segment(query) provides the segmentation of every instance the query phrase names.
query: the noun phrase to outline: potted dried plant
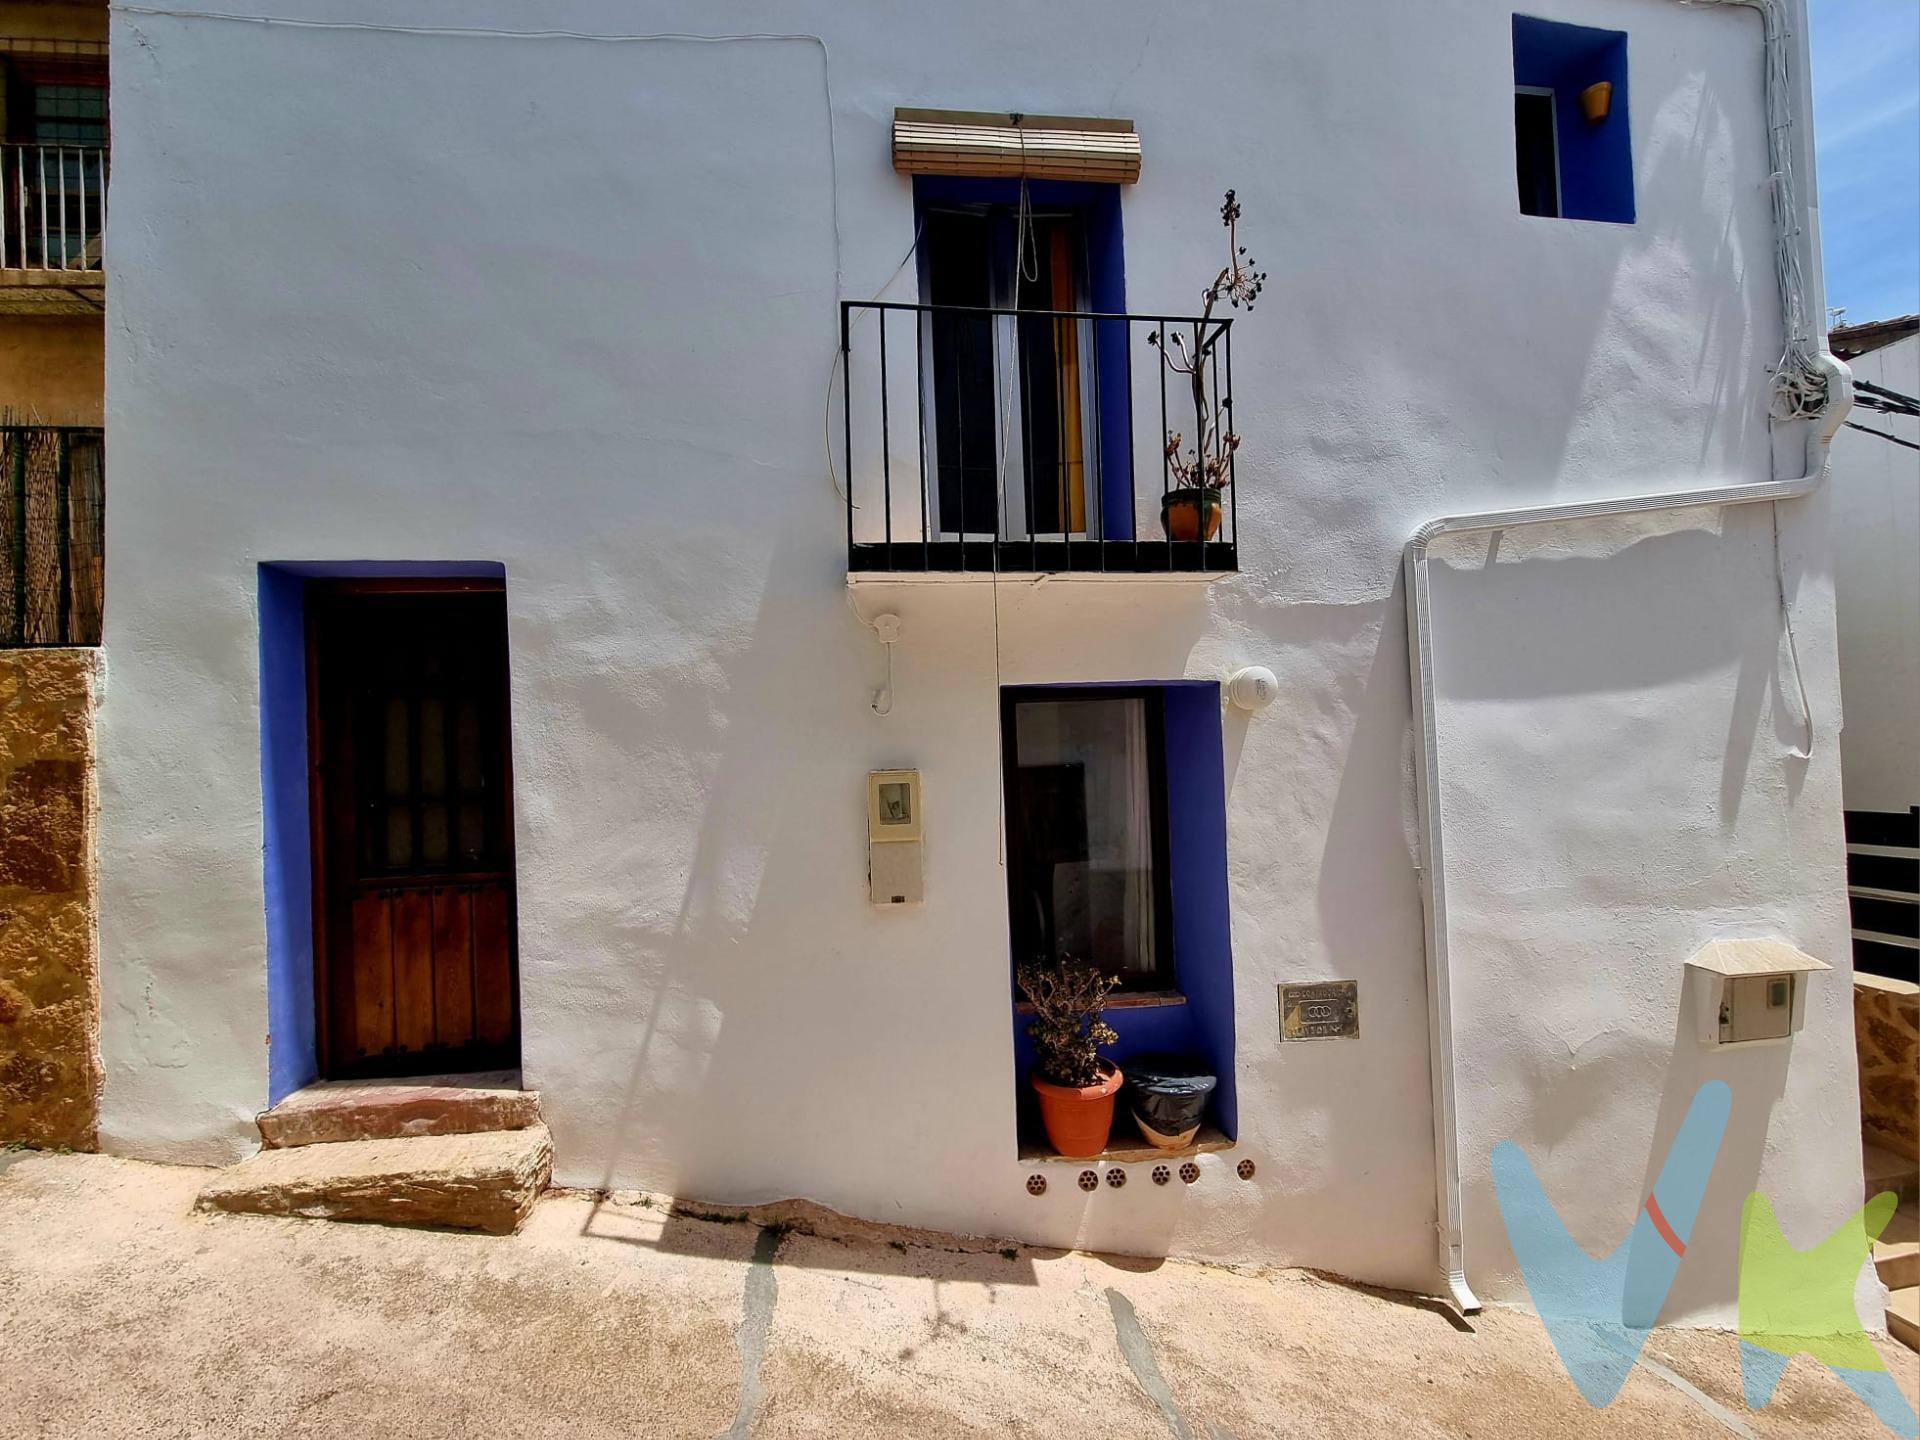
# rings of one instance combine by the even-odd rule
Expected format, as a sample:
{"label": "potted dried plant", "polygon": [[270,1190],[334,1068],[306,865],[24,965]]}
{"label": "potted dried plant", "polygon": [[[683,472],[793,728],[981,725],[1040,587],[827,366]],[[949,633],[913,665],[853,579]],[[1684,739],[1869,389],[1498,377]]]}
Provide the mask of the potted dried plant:
{"label": "potted dried plant", "polygon": [[1266,280],[1237,238],[1237,224],[1242,212],[1233,190],[1227,190],[1221,212],[1229,243],[1229,261],[1202,294],[1202,314],[1187,330],[1158,328],[1147,336],[1168,372],[1185,378],[1193,409],[1195,442],[1189,449],[1183,432],[1168,430],[1164,448],[1168,486],[1161,508],[1162,525],[1170,539],[1177,541],[1211,539],[1220,528],[1223,490],[1233,481],[1232,458],[1241,441],[1232,428],[1231,399],[1218,394],[1218,368],[1214,352],[1227,323],[1212,318],[1219,302],[1250,311]]}
{"label": "potted dried plant", "polygon": [[1114,1044],[1119,1036],[1101,1019],[1104,1000],[1120,981],[1064,953],[1053,963],[1021,964],[1015,978],[1033,1007],[1034,1019],[1028,1030],[1036,1049],[1036,1063],[1030,1081],[1038,1096],[1047,1136],[1060,1155],[1076,1158],[1094,1157],[1106,1149],[1117,1095],[1124,1077],[1116,1064],[1098,1054],[1101,1046]]}

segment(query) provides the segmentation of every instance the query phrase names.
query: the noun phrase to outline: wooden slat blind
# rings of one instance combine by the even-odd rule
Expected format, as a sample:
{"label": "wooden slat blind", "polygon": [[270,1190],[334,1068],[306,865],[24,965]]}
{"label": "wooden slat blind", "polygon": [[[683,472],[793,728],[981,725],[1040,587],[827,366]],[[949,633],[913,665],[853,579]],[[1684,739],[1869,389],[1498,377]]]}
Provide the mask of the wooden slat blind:
{"label": "wooden slat blind", "polygon": [[1001,114],[901,108],[896,110],[893,128],[893,167],[903,173],[1134,183],[1140,177],[1142,146],[1131,120]]}

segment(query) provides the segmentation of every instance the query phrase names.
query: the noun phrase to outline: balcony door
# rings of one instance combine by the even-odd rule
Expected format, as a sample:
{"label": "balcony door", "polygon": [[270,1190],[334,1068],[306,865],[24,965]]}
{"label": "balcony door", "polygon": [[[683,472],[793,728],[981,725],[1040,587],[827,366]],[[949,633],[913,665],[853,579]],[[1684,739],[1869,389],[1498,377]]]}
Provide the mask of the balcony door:
{"label": "balcony door", "polygon": [[310,750],[314,825],[317,1007],[322,1074],[329,1078],[441,1073],[517,1067],[519,1059],[514,873],[504,591],[498,582],[344,581],[315,585],[309,597]]}
{"label": "balcony door", "polygon": [[[931,394],[925,398],[932,465],[930,501],[940,539],[1098,538],[1099,505],[1089,503],[1089,459],[1096,445],[1097,379],[1091,356],[1091,322],[1045,314],[1001,315],[935,309],[925,332],[923,362]],[[928,304],[983,310],[1083,311],[1088,308],[1086,231],[1077,211],[1029,212],[1024,226],[1017,206],[966,205],[925,209],[922,218],[923,281]]]}

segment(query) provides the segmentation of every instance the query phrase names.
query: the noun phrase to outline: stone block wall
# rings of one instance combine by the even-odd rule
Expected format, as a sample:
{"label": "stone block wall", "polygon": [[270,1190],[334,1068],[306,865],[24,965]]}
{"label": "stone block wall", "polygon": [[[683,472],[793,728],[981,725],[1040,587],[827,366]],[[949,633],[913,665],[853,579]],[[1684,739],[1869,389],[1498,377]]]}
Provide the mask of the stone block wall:
{"label": "stone block wall", "polygon": [[97,1104],[100,1086],[95,849],[94,706],[100,651],[83,649],[0,650],[0,1142],[20,1141],[39,1147],[95,1148]]}
{"label": "stone block wall", "polygon": [[1863,1129],[1866,1140],[1901,1155],[1920,1161],[1920,984],[1858,973],[1855,977],[1855,1011]]}

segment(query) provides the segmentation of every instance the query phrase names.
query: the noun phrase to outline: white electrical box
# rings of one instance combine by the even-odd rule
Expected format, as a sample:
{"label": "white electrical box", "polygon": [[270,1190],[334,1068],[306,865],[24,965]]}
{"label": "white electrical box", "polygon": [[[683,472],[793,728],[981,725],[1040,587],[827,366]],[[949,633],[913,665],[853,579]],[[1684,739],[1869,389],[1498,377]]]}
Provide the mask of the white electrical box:
{"label": "white electrical box", "polygon": [[1703,1045],[1737,1045],[1786,1041],[1804,1025],[1807,995],[1815,975],[1832,967],[1775,938],[1712,941],[1687,962],[1697,1019],[1698,1037]]}
{"label": "white electrical box", "polygon": [[870,772],[868,779],[869,875],[870,901],[877,905],[896,905],[924,900],[923,822],[920,779],[918,770],[886,770]]}

